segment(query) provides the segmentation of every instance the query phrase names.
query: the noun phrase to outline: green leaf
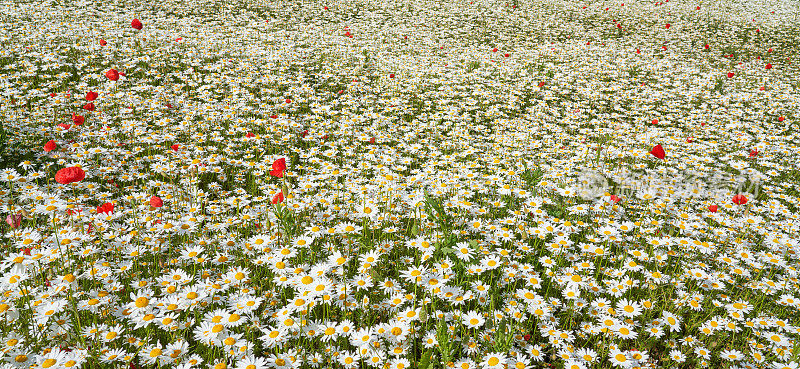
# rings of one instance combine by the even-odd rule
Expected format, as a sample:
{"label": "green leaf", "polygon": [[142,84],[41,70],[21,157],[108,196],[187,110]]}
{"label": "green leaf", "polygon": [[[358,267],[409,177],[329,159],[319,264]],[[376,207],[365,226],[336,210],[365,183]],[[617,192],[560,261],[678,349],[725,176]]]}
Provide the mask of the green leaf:
{"label": "green leaf", "polygon": [[419,362],[417,367],[420,369],[427,369],[430,365],[430,360],[432,356],[432,350],[426,350],[426,351],[421,358]]}

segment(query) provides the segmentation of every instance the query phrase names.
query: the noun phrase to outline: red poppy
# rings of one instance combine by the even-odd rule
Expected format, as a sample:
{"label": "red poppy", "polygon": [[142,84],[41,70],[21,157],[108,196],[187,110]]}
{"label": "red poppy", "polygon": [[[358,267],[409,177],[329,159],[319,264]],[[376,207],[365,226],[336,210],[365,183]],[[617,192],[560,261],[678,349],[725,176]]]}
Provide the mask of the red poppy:
{"label": "red poppy", "polygon": [[710,205],[708,208],[709,211],[713,213],[716,213],[718,210],[718,206],[716,205]]}
{"label": "red poppy", "polygon": [[284,202],[284,196],[282,192],[278,192],[272,199],[271,202],[272,204],[276,204]]}
{"label": "red poppy", "polygon": [[88,101],[93,101],[97,99],[99,95],[97,92],[96,92],[91,91],[87,92],[85,99]]}
{"label": "red poppy", "polygon": [[754,149],[751,149],[749,153],[749,157],[752,158],[756,157],[758,154],[759,153],[758,150]]}
{"label": "red poppy", "polygon": [[765,67],[767,69],[772,69],[772,65],[771,63],[767,63]]}
{"label": "red poppy", "polygon": [[497,48],[493,48],[492,51],[492,52],[496,52],[499,50]]}
{"label": "red poppy", "polygon": [[107,45],[107,41],[102,39],[101,39],[100,38],[99,43],[101,46],[105,46]]}
{"label": "red poppy", "polygon": [[73,122],[76,126],[79,126],[85,123],[85,117],[81,116],[82,115],[77,115],[73,113],[71,117],[71,118]]}
{"label": "red poppy", "polygon": [[658,144],[651,149],[650,153],[656,157],[663,160],[665,157],[665,152],[663,148],[660,144]]}
{"label": "red poppy", "polygon": [[113,214],[114,206],[112,203],[104,203],[104,204],[98,207],[97,208],[97,212],[98,214],[105,213],[105,214],[109,215]]}
{"label": "red poppy", "polygon": [[728,72],[727,75],[728,78],[732,78],[734,77],[734,73],[732,72]]}
{"label": "red poppy", "polygon": [[328,10],[330,9],[326,6],[324,6],[324,10]]}
{"label": "red poppy", "polygon": [[131,22],[131,27],[137,30],[140,30],[144,27],[139,19],[133,19]]}
{"label": "red poppy", "polygon": [[270,118],[275,119],[279,118],[278,117],[277,115],[271,115]]}
{"label": "red poppy", "polygon": [[740,194],[736,194],[732,199],[733,202],[738,205],[742,205],[746,203],[747,203],[748,200],[744,195]]}
{"label": "red poppy", "polygon": [[49,152],[55,150],[57,146],[54,140],[49,140],[44,146],[44,150],[47,152]]}
{"label": "red poppy", "polygon": [[251,132],[248,132],[245,136],[246,138],[250,138],[255,137],[255,134]]}
{"label": "red poppy", "polygon": [[150,206],[154,207],[155,208],[159,208],[163,206],[163,200],[159,197],[154,195],[150,198],[149,202]]}
{"label": "red poppy", "polygon": [[394,78],[396,76],[393,74],[394,73],[390,74],[389,75],[390,78]]}
{"label": "red poppy", "polygon": [[621,201],[621,200],[622,199],[615,195],[611,195],[610,198],[611,201],[616,204],[617,203]]}
{"label": "red poppy", "polygon": [[82,181],[85,177],[85,171],[81,168],[76,166],[74,167],[69,167],[60,169],[55,175],[55,179],[58,183],[63,184],[67,184]]}
{"label": "red poppy", "polygon": [[668,23],[665,25],[665,29],[669,29],[671,26],[672,25]]}
{"label": "red poppy", "polygon": [[292,102],[292,100],[290,99],[286,99],[285,101],[287,104]]}
{"label": "red poppy", "polygon": [[704,49],[708,50],[709,48],[710,50],[710,46],[709,44],[705,44],[704,47]]}
{"label": "red poppy", "polygon": [[784,116],[780,116],[779,118],[778,116],[778,120],[779,122],[783,122],[785,119],[785,117]]}
{"label": "red poppy", "polygon": [[275,177],[282,178],[284,174],[284,172],[287,168],[286,163],[286,159],[284,158],[280,158],[276,160],[275,160],[272,165],[272,170],[270,171],[270,175]]}
{"label": "red poppy", "polygon": [[546,82],[542,81],[538,84],[538,87],[542,87],[546,84],[544,83]]}
{"label": "red poppy", "polygon": [[503,54],[505,55],[503,56],[507,58],[511,56],[510,55],[509,53],[505,53],[507,54]]}
{"label": "red poppy", "polygon": [[308,134],[308,130],[305,130],[301,132],[302,137],[306,137]]}
{"label": "red poppy", "polygon": [[653,119],[651,123],[654,125],[657,125],[659,123],[658,119]]}
{"label": "red poppy", "polygon": [[71,129],[71,125],[70,124],[62,123],[57,125],[59,126],[57,127],[63,128],[61,129],[68,130],[70,127]]}
{"label": "red poppy", "polygon": [[172,150],[177,152],[179,148],[179,145],[178,144],[175,144],[171,145],[171,148]]}
{"label": "red poppy", "polygon": [[686,142],[688,143],[692,143],[694,140],[694,138],[692,137],[687,137]]}
{"label": "red poppy", "polygon": [[369,141],[370,144],[375,144],[376,142],[376,137],[371,137]]}
{"label": "red poppy", "polygon": [[88,103],[83,106],[83,108],[84,110],[93,111],[96,109],[94,104],[91,102]]}
{"label": "red poppy", "polygon": [[113,81],[117,81],[119,79],[119,75],[120,76],[118,71],[114,69],[109,69],[105,74],[105,75],[109,80]]}

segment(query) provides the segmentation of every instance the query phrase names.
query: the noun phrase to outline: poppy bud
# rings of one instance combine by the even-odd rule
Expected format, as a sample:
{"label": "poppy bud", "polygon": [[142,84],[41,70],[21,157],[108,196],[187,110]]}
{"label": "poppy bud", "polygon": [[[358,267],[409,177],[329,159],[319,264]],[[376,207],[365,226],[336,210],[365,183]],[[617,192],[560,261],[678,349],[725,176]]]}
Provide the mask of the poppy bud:
{"label": "poppy bud", "polygon": [[16,229],[17,228],[21,225],[22,216],[21,212],[20,214],[9,214],[6,218],[6,222],[12,229]]}

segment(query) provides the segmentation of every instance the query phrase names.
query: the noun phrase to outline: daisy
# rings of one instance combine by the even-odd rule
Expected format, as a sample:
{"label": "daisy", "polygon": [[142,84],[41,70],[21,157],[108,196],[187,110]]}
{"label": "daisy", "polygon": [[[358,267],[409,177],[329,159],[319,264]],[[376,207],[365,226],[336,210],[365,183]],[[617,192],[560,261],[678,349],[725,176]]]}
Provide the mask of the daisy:
{"label": "daisy", "polygon": [[641,304],[634,301],[630,301],[626,299],[620,299],[617,303],[615,310],[620,314],[626,317],[630,318],[634,318],[641,314]]}
{"label": "daisy", "polygon": [[392,340],[396,342],[403,342],[410,333],[410,328],[409,323],[406,322],[396,321],[388,323],[386,330],[386,336]]}
{"label": "daisy", "polygon": [[152,345],[149,345],[143,348],[140,352],[140,357],[149,365],[154,364],[160,360],[164,360],[168,357],[164,353],[162,347],[156,344]]}
{"label": "daisy", "polygon": [[686,360],[686,356],[679,350],[674,349],[669,352],[669,359],[678,363],[682,363]]}
{"label": "daisy", "polygon": [[49,352],[43,355],[37,356],[36,360],[38,367],[45,368],[57,368],[63,365],[64,362],[66,362],[70,354],[58,348],[54,348]]}
{"label": "daisy", "polygon": [[270,348],[275,347],[281,344],[289,338],[287,329],[280,327],[276,327],[268,326],[266,327],[259,328],[263,334],[259,338],[264,344],[264,348]]}
{"label": "daisy", "polygon": [[569,359],[565,361],[563,368],[566,369],[587,369],[586,365],[582,362],[574,359]]}
{"label": "daisy", "polygon": [[[343,366],[348,369],[357,368],[359,359],[354,352],[344,351],[337,357],[337,361]],[[410,365],[405,367],[410,369]]]}
{"label": "daisy", "polygon": [[593,349],[589,348],[581,348],[577,350],[576,351],[574,356],[580,360],[581,360],[586,363],[594,363],[596,360],[598,355],[597,354]]}
{"label": "daisy", "polygon": [[634,363],[631,359],[627,357],[625,353],[617,349],[614,349],[609,352],[609,359],[613,365],[623,368],[631,368]]}
{"label": "daisy", "polygon": [[234,369],[265,369],[269,368],[268,362],[265,358],[261,357],[256,357],[252,355],[247,355],[239,361]]}
{"label": "daisy", "polygon": [[490,352],[484,356],[480,364],[481,368],[488,369],[498,369],[503,368],[505,364],[507,364],[508,360],[505,354],[500,353]]}
{"label": "daisy", "polygon": [[720,358],[724,360],[735,361],[743,360],[744,356],[740,351],[733,349],[729,350],[722,350],[720,353]]}
{"label": "daisy", "polygon": [[471,311],[461,316],[464,324],[469,328],[478,328],[482,326],[486,322],[482,314],[476,311]]}

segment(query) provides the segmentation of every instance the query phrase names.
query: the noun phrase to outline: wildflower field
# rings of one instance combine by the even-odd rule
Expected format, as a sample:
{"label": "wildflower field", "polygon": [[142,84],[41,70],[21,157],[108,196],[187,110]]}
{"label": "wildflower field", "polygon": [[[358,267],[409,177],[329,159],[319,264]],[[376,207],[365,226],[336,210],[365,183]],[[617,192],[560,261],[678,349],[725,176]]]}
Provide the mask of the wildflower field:
{"label": "wildflower field", "polygon": [[58,1],[0,2],[0,242],[0,368],[32,368],[404,368],[763,368],[799,368],[800,136],[800,4],[774,0],[571,1],[553,0],[155,1]]}

